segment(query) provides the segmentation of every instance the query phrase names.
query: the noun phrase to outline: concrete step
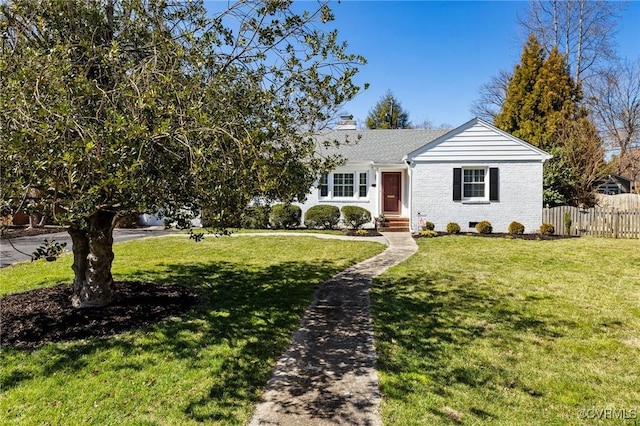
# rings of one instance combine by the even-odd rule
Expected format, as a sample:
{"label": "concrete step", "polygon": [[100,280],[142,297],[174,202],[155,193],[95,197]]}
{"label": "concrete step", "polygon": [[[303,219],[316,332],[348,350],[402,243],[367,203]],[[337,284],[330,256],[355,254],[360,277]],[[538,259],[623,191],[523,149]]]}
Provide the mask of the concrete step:
{"label": "concrete step", "polygon": [[378,230],[380,232],[409,232],[409,218],[397,217],[390,217],[385,219],[385,224],[383,227],[379,227]]}

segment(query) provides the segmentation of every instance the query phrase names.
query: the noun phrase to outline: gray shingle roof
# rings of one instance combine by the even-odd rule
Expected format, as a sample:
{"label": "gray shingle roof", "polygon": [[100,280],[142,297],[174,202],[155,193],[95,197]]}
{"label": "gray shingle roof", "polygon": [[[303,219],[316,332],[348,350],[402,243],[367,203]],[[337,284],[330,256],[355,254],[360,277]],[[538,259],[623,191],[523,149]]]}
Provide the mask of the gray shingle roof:
{"label": "gray shingle roof", "polygon": [[[349,162],[363,162],[372,161],[376,163],[401,163],[404,157],[408,154],[449,132],[451,129],[435,129],[431,130],[417,129],[395,129],[391,130],[342,130],[321,134],[316,137],[319,146],[318,151],[321,155],[339,154]],[[325,148],[321,142],[335,140],[342,144],[338,147],[332,146]],[[345,140],[349,141],[348,145]]]}

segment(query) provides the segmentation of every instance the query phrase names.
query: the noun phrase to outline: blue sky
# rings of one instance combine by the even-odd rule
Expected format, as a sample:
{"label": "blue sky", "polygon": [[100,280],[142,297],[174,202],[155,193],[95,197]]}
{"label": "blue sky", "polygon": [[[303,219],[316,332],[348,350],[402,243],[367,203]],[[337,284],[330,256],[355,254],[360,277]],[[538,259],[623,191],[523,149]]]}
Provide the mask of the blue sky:
{"label": "blue sky", "polygon": [[[362,127],[369,111],[388,90],[392,91],[415,124],[428,120],[435,125],[446,124],[457,126],[473,118],[470,110],[472,102],[477,99],[479,88],[501,69],[512,70],[519,59],[525,35],[518,24],[518,15],[525,16],[529,4],[524,1],[372,1],[344,0],[332,5],[336,19],[331,25],[339,30],[340,39],[348,41],[350,52],[363,55],[369,61],[361,70],[356,79],[359,84],[370,83],[369,89],[347,104],[342,111],[352,113]],[[619,55],[633,59],[640,57],[640,1],[630,1],[620,21],[617,38]]]}

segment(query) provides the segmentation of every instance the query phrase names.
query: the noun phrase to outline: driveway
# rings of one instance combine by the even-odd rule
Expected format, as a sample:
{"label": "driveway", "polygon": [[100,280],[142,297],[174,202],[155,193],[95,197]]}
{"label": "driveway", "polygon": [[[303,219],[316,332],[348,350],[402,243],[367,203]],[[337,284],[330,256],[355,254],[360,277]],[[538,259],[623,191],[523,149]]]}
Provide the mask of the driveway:
{"label": "driveway", "polygon": [[[30,261],[31,259],[28,254],[32,253],[43,243],[44,239],[53,240],[60,243],[67,242],[65,252],[70,252],[72,247],[71,238],[67,232],[60,232],[33,236],[16,238],[9,240],[0,240],[0,268],[12,265],[19,262]],[[169,234],[176,231],[162,229],[164,227],[144,227],[146,228],[124,229],[118,228],[114,230],[114,243],[135,239],[160,236]]]}

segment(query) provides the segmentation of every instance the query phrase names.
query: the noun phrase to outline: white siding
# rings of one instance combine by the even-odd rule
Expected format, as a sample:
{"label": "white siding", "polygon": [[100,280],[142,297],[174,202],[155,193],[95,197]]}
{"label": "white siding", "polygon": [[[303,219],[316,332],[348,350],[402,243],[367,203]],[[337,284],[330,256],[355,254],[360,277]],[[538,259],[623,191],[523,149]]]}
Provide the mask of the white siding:
{"label": "white siding", "polygon": [[546,157],[545,153],[529,145],[493,128],[489,127],[481,122],[476,123],[435,141],[412,154],[412,159],[416,161],[427,161],[431,162],[448,161],[520,161],[524,160],[541,161]]}
{"label": "white siding", "polygon": [[[494,232],[506,232],[510,222],[517,221],[523,224],[527,233],[537,232],[542,220],[542,162],[507,162],[491,161],[480,164],[476,162],[420,163],[413,163],[412,176],[413,199],[411,217],[412,229],[417,231],[420,216],[435,224],[435,230],[445,231],[448,222],[455,222],[460,225],[462,232],[475,232],[474,228],[469,228],[469,222],[476,222],[487,220],[493,225]],[[457,167],[474,166],[478,165],[499,168],[499,201],[495,201],[478,204],[466,203],[462,201],[453,201],[453,169]]]}

